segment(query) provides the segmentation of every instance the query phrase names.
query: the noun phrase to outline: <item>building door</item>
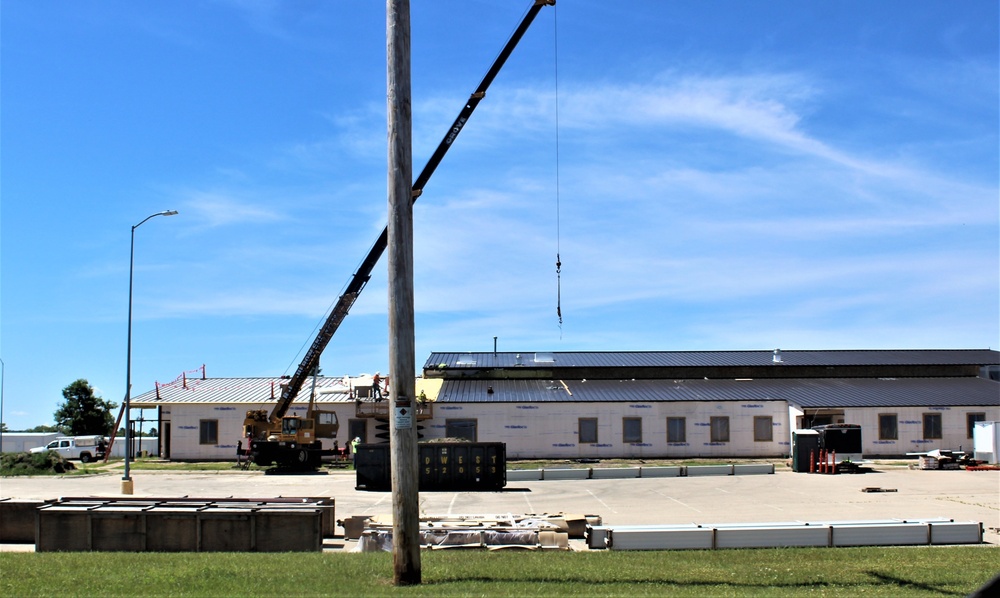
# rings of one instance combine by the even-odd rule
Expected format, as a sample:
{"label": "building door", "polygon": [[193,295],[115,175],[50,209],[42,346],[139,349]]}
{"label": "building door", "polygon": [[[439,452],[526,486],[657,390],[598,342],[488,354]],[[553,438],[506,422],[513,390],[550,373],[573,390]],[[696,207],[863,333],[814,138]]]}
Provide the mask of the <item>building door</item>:
{"label": "building door", "polygon": [[350,443],[355,438],[360,438],[360,443],[368,443],[367,434],[367,419],[348,419],[348,436],[345,443]]}
{"label": "building door", "polygon": [[171,451],[171,423],[168,421],[162,423],[162,431],[160,435],[160,440],[162,444],[162,458],[170,460]]}

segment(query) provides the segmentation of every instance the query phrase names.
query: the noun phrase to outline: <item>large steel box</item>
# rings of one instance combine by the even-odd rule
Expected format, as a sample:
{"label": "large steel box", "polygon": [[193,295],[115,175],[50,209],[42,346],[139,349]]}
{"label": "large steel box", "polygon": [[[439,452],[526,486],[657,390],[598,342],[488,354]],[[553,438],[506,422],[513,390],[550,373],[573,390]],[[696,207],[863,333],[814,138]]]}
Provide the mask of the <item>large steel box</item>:
{"label": "large steel box", "polygon": [[89,508],[85,506],[75,507],[59,507],[44,507],[38,510],[36,541],[36,552],[59,551],[70,551],[74,552],[87,551],[91,550],[91,514]]}
{"label": "large steel box", "polygon": [[31,544],[35,543],[36,511],[47,503],[47,501],[3,498],[0,502],[0,543],[7,544]]}
{"label": "large steel box", "polygon": [[321,509],[299,509],[279,509],[261,510],[255,513],[253,530],[255,535],[254,542],[256,550],[272,552],[301,552],[322,551],[323,540]]}
{"label": "large steel box", "polygon": [[254,550],[253,526],[252,511],[247,508],[210,508],[203,510],[199,517],[199,528],[201,543],[200,550],[204,552],[248,552]]}
{"label": "large steel box", "polygon": [[146,516],[146,550],[153,552],[195,552],[199,550],[199,527],[197,510],[192,508],[175,508],[163,507],[149,512]]}
{"label": "large steel box", "polygon": [[141,509],[116,508],[112,510],[97,509],[91,512],[91,550],[98,551],[133,552],[142,552],[145,548],[145,516]]}

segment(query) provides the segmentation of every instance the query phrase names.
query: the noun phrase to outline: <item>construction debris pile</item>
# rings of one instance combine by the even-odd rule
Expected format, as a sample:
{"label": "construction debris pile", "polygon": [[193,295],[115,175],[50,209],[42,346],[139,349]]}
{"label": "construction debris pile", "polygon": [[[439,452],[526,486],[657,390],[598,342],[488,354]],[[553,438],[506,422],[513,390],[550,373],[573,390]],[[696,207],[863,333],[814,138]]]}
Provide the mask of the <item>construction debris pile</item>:
{"label": "construction debris pile", "polygon": [[982,464],[982,462],[974,459],[972,455],[966,452],[941,449],[937,449],[927,452],[918,454],[918,459],[919,469],[924,470],[934,470],[943,469],[948,470],[969,469],[976,468]]}
{"label": "construction debris pile", "polygon": [[[569,538],[583,539],[590,525],[601,525],[601,517],[594,515],[572,515],[558,513],[554,514],[494,515],[432,515],[421,518],[421,545],[426,549],[473,549],[496,550],[514,549],[525,550],[570,550]],[[345,530],[345,539],[358,538],[356,552],[392,551],[392,519],[387,516],[353,517],[349,520],[338,522]]]}

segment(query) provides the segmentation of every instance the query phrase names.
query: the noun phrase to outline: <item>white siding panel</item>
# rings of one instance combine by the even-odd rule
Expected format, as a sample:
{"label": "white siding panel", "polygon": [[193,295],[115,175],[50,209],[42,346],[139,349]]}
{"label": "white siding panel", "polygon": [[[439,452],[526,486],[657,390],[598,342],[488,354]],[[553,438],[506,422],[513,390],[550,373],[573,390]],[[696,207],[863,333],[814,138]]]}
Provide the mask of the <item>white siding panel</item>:
{"label": "white siding panel", "polygon": [[[925,452],[937,449],[957,450],[961,447],[969,451],[972,447],[973,440],[968,438],[967,417],[968,413],[984,413],[987,420],[1000,418],[1000,407],[877,407],[849,409],[845,410],[845,423],[861,424],[863,431],[863,455],[867,457],[890,456],[901,456],[911,452]],[[878,414],[897,414],[898,439],[879,439]],[[923,417],[925,413],[941,414],[942,432],[942,439],[924,439],[923,434]]]}
{"label": "white siding panel", "polygon": [[830,529],[827,527],[809,526],[781,527],[771,527],[724,528],[720,526],[716,531],[716,548],[800,547],[828,547]]}
{"label": "white siding panel", "polygon": [[[787,454],[787,405],[782,401],[758,402],[580,403],[493,404],[483,403],[445,403],[434,406],[434,418],[425,424],[425,439],[444,437],[447,419],[477,419],[477,440],[481,442],[506,442],[508,458],[677,458],[700,457],[773,457]],[[682,443],[666,443],[666,417],[684,417],[686,421],[686,441]],[[773,440],[769,442],[754,442],[753,417],[760,415],[771,416],[774,428]],[[709,420],[715,416],[729,417],[730,442],[711,442]],[[585,444],[578,443],[579,418],[596,418],[598,422],[598,442]],[[635,417],[642,419],[642,442],[623,443],[623,419]]]}
{"label": "white siding panel", "polygon": [[832,532],[832,546],[838,547],[855,546],[919,545],[928,543],[929,528],[927,523],[901,523],[903,524],[838,526],[834,526]]}
{"label": "white siding panel", "polygon": [[940,545],[963,544],[977,544],[982,543],[983,537],[983,524],[980,522],[973,522],[933,522],[929,523],[930,528],[931,544]]}
{"label": "white siding panel", "polygon": [[[237,444],[242,440],[243,424],[247,410],[273,408],[273,404],[220,405],[216,404],[173,404],[168,415],[171,426],[171,460],[204,460],[223,461],[236,459]],[[322,409],[336,411],[340,425],[338,437],[339,445],[343,446],[347,432],[347,419],[354,416],[354,404],[349,404],[332,406],[326,403]],[[218,443],[209,445],[200,445],[200,421],[212,419],[218,420]],[[288,413],[302,416],[306,414],[307,406],[294,406]],[[333,448],[333,440],[323,440],[323,448]]]}

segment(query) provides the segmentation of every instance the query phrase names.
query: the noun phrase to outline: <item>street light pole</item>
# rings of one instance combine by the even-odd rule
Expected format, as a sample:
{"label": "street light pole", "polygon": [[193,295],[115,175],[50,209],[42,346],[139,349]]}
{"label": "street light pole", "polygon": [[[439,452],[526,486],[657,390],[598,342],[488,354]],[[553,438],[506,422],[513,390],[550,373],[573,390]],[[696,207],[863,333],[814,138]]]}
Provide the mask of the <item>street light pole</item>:
{"label": "street light pole", "polygon": [[131,495],[133,491],[133,482],[130,476],[130,452],[131,448],[130,435],[130,407],[131,385],[131,361],[132,327],[133,283],[134,261],[134,246],[135,230],[145,222],[156,216],[171,216],[179,213],[175,210],[167,210],[150,215],[131,228],[128,311],[127,334],[127,355],[126,390],[123,408],[125,417],[125,448],[124,473],[121,484],[121,493]]}

